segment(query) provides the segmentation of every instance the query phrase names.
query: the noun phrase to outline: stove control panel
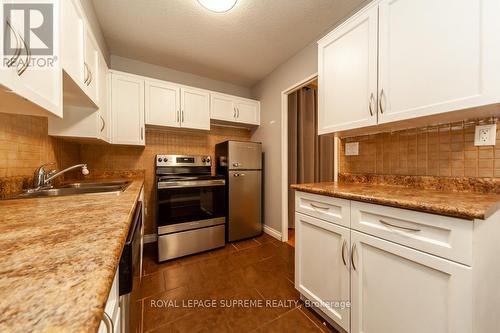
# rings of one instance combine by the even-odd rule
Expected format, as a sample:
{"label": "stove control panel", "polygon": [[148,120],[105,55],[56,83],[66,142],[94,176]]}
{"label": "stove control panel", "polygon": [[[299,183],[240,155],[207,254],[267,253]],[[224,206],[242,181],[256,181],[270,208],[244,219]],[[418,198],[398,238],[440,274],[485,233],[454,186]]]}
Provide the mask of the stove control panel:
{"label": "stove control panel", "polygon": [[155,161],[157,167],[169,167],[204,166],[211,166],[211,156],[202,156],[196,155],[192,156],[184,155],[156,155],[156,163]]}

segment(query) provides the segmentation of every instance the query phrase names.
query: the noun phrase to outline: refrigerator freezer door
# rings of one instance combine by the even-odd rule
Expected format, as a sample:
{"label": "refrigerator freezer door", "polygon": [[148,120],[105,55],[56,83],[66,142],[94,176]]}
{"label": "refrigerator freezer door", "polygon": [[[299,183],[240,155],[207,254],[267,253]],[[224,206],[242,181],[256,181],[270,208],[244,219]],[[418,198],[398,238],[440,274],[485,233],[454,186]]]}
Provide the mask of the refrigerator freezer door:
{"label": "refrigerator freezer door", "polygon": [[258,235],[262,232],[261,209],[261,171],[229,171],[229,206],[228,229],[228,241],[233,241],[253,237]]}
{"label": "refrigerator freezer door", "polygon": [[229,169],[234,170],[262,170],[262,147],[260,143],[229,141],[228,164]]}

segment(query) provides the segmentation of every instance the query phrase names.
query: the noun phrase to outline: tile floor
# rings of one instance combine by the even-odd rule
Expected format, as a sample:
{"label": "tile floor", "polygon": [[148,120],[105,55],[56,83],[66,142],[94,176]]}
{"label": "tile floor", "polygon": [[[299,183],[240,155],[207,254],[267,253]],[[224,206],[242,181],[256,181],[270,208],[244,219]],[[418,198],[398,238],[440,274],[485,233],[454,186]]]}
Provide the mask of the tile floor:
{"label": "tile floor", "polygon": [[141,321],[143,332],[321,332],[336,332],[331,326],[327,325],[311,310],[305,307],[299,300],[299,294],[293,287],[294,267],[294,249],[290,246],[264,234],[254,239],[228,244],[225,248],[183,258],[160,264],[156,261],[156,244],[147,244],[145,248],[144,261],[144,274],[141,285],[137,290],[139,300],[134,305]]}

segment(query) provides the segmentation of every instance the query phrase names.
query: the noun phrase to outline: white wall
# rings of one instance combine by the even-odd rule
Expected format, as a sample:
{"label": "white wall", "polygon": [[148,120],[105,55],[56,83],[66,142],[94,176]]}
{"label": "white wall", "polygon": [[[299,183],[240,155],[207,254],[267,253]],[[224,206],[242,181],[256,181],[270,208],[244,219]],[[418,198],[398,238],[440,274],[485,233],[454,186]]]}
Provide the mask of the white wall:
{"label": "white wall", "polygon": [[282,64],[263,80],[252,89],[252,96],[261,101],[261,125],[254,133],[252,137],[252,141],[262,142],[265,155],[264,206],[264,221],[266,225],[278,231],[281,231],[281,200],[282,196],[281,191],[281,92],[296,83],[317,72],[317,46],[315,41],[309,45],[293,57],[286,62]]}
{"label": "white wall", "polygon": [[[281,201],[282,197],[281,186],[281,92],[317,72],[317,48],[316,39],[307,46],[287,61],[279,66],[265,78],[252,88],[252,97],[261,101],[261,125],[254,133],[252,140],[262,142],[265,154],[264,207],[265,214],[264,223],[277,231],[281,231]],[[370,2],[370,0],[353,0],[349,2],[345,2],[339,8],[337,19],[332,21],[332,27],[325,31],[324,35],[349,17],[363,6]]]}
{"label": "white wall", "polygon": [[[91,29],[102,52],[109,67],[110,64],[110,56],[108,48],[106,43],[98,20],[95,11],[92,0],[80,0],[81,4],[89,23],[90,29]],[[65,0],[63,1],[69,1]]]}
{"label": "white wall", "polygon": [[181,71],[155,65],[135,60],[114,55],[111,55],[111,67],[112,69],[163,80],[191,86],[215,91],[248,98],[251,97],[251,89],[248,87],[244,87],[225,82],[212,79]]}

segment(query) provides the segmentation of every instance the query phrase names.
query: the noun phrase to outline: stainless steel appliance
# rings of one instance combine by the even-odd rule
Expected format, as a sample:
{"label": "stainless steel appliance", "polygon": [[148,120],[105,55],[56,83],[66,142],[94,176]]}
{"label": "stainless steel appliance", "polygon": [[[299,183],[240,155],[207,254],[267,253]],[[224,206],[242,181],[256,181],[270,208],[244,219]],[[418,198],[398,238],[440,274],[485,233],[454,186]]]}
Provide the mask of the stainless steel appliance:
{"label": "stainless steel appliance", "polygon": [[262,148],[260,143],[250,142],[228,141],[216,145],[217,173],[224,176],[226,180],[227,210],[227,241],[231,242],[256,236],[262,233]]}
{"label": "stainless steel appliance", "polygon": [[144,232],[143,219],[143,208],[142,201],[138,201],[132,222],[120,260],[119,267],[119,284],[121,332],[127,333],[130,332],[138,332],[140,329],[140,318],[141,312],[134,308],[140,295],[138,294],[142,273],[143,237]]}
{"label": "stainless steel appliance", "polygon": [[163,261],[212,249],[225,246],[225,180],[223,176],[211,176],[211,160],[209,156],[156,155],[157,210],[158,242],[158,261]]}

